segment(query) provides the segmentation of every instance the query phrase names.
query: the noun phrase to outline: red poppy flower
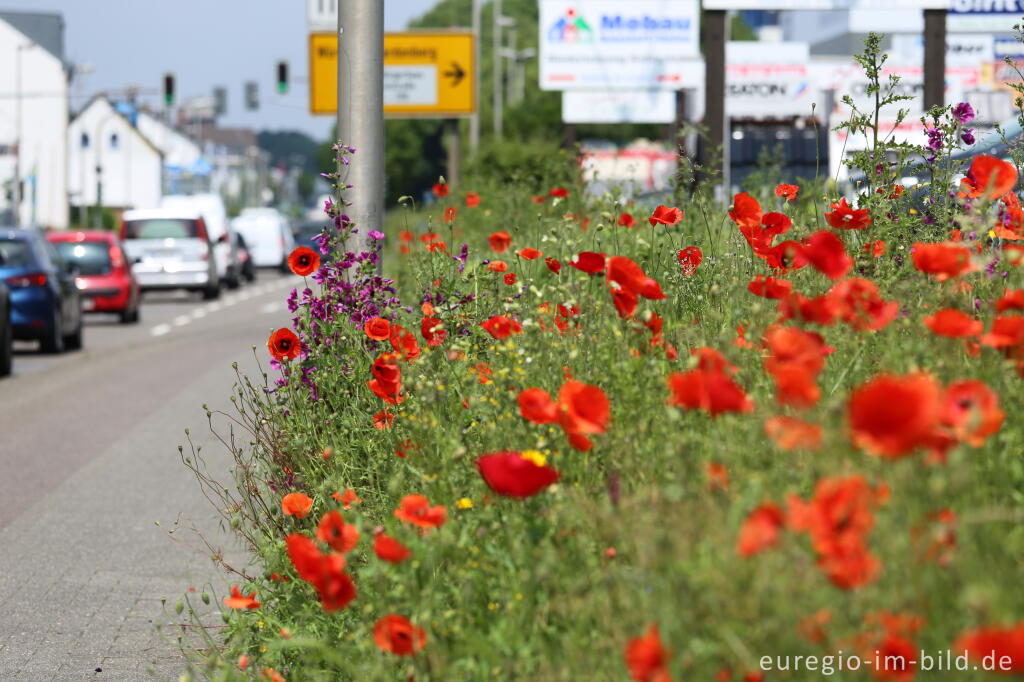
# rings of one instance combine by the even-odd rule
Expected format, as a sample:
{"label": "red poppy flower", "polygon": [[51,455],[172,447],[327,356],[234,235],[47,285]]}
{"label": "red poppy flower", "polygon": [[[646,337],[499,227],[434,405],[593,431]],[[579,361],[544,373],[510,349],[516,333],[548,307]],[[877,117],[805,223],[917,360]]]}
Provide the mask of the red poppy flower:
{"label": "red poppy flower", "polygon": [[649,219],[650,226],[654,226],[660,224],[668,226],[676,225],[683,220],[683,212],[678,208],[659,205],[654,211]]}
{"label": "red poppy flower", "polygon": [[307,276],[318,270],[320,266],[320,255],[308,247],[301,246],[294,249],[288,257],[288,263],[289,267],[294,274],[301,276]]}
{"label": "red poppy flower", "polygon": [[632,319],[637,309],[639,300],[637,295],[631,291],[622,289],[609,288],[613,300],[613,304],[622,319]]}
{"label": "red poppy flower", "polygon": [[296,334],[289,329],[285,328],[281,328],[274,332],[269,338],[267,343],[269,352],[274,358],[280,362],[296,359],[300,353],[300,341]]}
{"label": "red poppy flower", "polygon": [[882,257],[885,253],[886,245],[885,241],[879,240],[871,241],[865,244],[862,248],[865,253],[869,253],[875,259]]}
{"label": "red poppy flower", "polygon": [[709,489],[713,490],[717,488],[724,491],[728,489],[729,485],[729,478],[728,471],[725,465],[719,462],[708,462],[706,469],[706,475]]}
{"label": "red poppy flower", "polygon": [[782,509],[774,503],[766,503],[753,510],[748,516],[741,527],[737,541],[736,550],[741,557],[748,558],[777,544],[780,536],[780,532],[785,523],[785,517]]}
{"label": "red poppy flower", "polygon": [[465,203],[467,207],[472,208],[479,206],[481,199],[480,195],[476,193],[471,192],[467,192],[465,199]]}
{"label": "red poppy flower", "polygon": [[988,155],[979,155],[974,158],[966,177],[963,181],[963,188],[969,197],[984,197],[990,200],[994,200],[1011,191],[1017,183],[1017,170],[1013,164]]}
{"label": "red poppy flower", "polygon": [[775,189],[776,196],[784,198],[788,201],[793,201],[796,199],[799,189],[799,185],[783,184],[779,184]]}
{"label": "red poppy flower", "polygon": [[599,387],[572,380],[564,382],[559,392],[559,405],[561,409],[560,424],[568,434],[597,434],[606,432],[610,419],[610,404],[606,395]]}
{"label": "red poppy flower", "polygon": [[952,309],[943,309],[933,315],[923,318],[923,323],[936,335],[954,338],[961,338],[977,336],[983,329],[983,323],[958,310]]}
{"label": "red poppy flower", "polygon": [[314,541],[302,534],[290,534],[285,538],[288,554],[300,578],[312,585],[317,590],[324,611],[332,611],[344,608],[356,597],[356,589],[351,577],[343,571],[347,563],[343,555],[335,553],[322,554]]}
{"label": "red poppy flower", "polygon": [[550,197],[565,198],[569,197],[569,192],[566,188],[560,187],[554,187],[549,192]]}
{"label": "red poppy flower", "polygon": [[1001,314],[1007,310],[1024,310],[1024,289],[1015,289],[1017,290],[1006,289],[1003,296],[996,302],[996,311]]}
{"label": "red poppy flower", "polygon": [[634,227],[636,223],[634,218],[631,214],[623,212],[618,218],[617,221],[617,225],[623,227],[630,228]]}
{"label": "red poppy flower", "polygon": [[589,274],[596,274],[604,271],[605,267],[605,254],[592,252],[582,252],[572,257],[568,262],[570,266]]}
{"label": "red poppy flower", "polygon": [[393,353],[384,353],[377,357],[371,367],[371,375],[378,381],[383,384],[398,384],[401,379],[401,372],[398,362],[398,356]]}
{"label": "red poppy flower", "polygon": [[410,231],[406,230],[402,230],[399,234],[400,241],[404,243],[412,243],[414,240],[414,234]]}
{"label": "red poppy flower", "polygon": [[445,340],[447,336],[447,330],[443,327],[443,323],[439,318],[431,316],[425,316],[421,322],[421,334],[429,347],[434,347],[442,344]]}
{"label": "red poppy flower", "polygon": [[822,230],[809,235],[803,247],[803,255],[814,268],[834,281],[838,280],[845,276],[853,267],[853,259],[847,255],[843,242],[835,233],[827,230]]}
{"label": "red poppy flower", "polygon": [[1002,662],[1008,659],[1006,672],[1014,674],[1024,674],[1024,622],[1010,627],[986,627],[962,633],[955,641],[952,648],[954,654],[958,655],[964,652],[978,664],[987,659]]}
{"label": "red poppy flower", "polygon": [[645,274],[642,268],[631,259],[621,256],[612,256],[607,259],[607,281],[616,283],[622,289],[644,298],[656,300],[664,299],[665,295],[657,281]]}
{"label": "red poppy flower", "polygon": [[399,395],[401,387],[398,383],[391,384],[387,383],[383,383],[376,379],[367,380],[367,385],[376,396],[391,405],[396,405],[401,404],[406,397]]}
{"label": "red poppy flower", "polygon": [[790,281],[783,279],[778,279],[761,275],[757,275],[754,280],[749,283],[747,287],[750,292],[754,295],[770,299],[782,299],[788,296],[791,291],[793,286]]}
{"label": "red poppy flower", "polygon": [[531,247],[527,247],[522,249],[518,252],[519,257],[528,260],[533,260],[539,258],[543,255],[542,252],[537,249]]}
{"label": "red poppy flower", "polygon": [[497,494],[523,499],[536,494],[559,480],[559,474],[555,469],[538,463],[532,458],[523,456],[518,452],[502,451],[481,456],[477,461],[477,467],[486,484]]}
{"label": "red poppy flower", "polygon": [[425,646],[427,637],[424,629],[413,625],[406,617],[395,614],[389,614],[379,619],[374,628],[374,639],[376,644],[381,650],[401,656],[411,655],[419,651]]}
{"label": "red poppy flower", "polygon": [[437,240],[441,237],[439,234],[432,232],[428,232],[420,236],[420,241],[428,244]]}
{"label": "red poppy flower", "polygon": [[554,401],[546,391],[538,388],[528,388],[521,392],[518,398],[520,413],[523,418],[535,424],[544,424],[553,423],[558,420],[559,412],[558,404]]}
{"label": "red poppy flower", "polygon": [[409,558],[413,554],[410,550],[398,540],[381,532],[376,535],[374,542],[374,552],[378,558],[391,563],[399,563]]}
{"label": "red poppy flower", "polygon": [[969,249],[965,246],[954,244],[917,242],[913,245],[912,254],[912,260],[916,269],[930,275],[940,282],[960,275],[971,270],[971,255]]}
{"label": "red poppy flower", "polygon": [[441,527],[447,520],[447,511],[443,505],[430,506],[429,500],[424,496],[417,494],[410,494],[402,498],[399,509],[394,511],[394,516],[403,521],[419,527],[426,528]]}
{"label": "red poppy flower", "polygon": [[808,409],[816,405],[820,398],[821,392],[815,381],[814,376],[804,368],[797,365],[782,365],[774,370],[772,374],[776,388],[776,401],[781,405],[789,406],[798,409]]}
{"label": "red poppy flower", "polygon": [[332,494],[332,497],[339,502],[342,503],[343,509],[348,510],[350,509],[352,504],[359,504],[361,500],[352,488],[347,488],[343,494],[336,492]]}
{"label": "red poppy flower", "polygon": [[884,664],[873,671],[874,678],[885,680],[895,680],[903,682],[908,682],[913,679],[917,671],[919,651],[912,642],[903,637],[889,633],[874,649],[875,653]]}
{"label": "red poppy flower", "polygon": [[871,454],[887,458],[897,458],[908,455],[931,439],[939,422],[942,392],[938,382],[929,374],[917,373],[900,376],[881,374],[855,389],[851,394],[847,408],[853,443]]}
{"label": "red poppy flower", "polygon": [[944,425],[950,427],[957,439],[974,447],[981,447],[988,437],[998,432],[1003,424],[1005,414],[999,407],[999,396],[980,380],[963,380],[949,385],[945,390],[942,400],[941,420]]}
{"label": "red poppy flower", "polygon": [[358,542],[360,535],[356,525],[345,523],[341,514],[336,510],[332,510],[324,514],[317,528],[316,537],[334,550],[344,554],[354,549]]}
{"label": "red poppy flower", "polygon": [[454,222],[456,217],[457,211],[457,207],[453,206],[450,206],[445,208],[443,221],[450,224]]}
{"label": "red poppy flower", "polygon": [[723,371],[698,368],[684,372],[676,372],[669,375],[668,384],[671,393],[668,404],[686,409],[700,409],[706,411],[713,417],[726,412],[750,412],[754,405],[737,383]]}
{"label": "red poppy flower", "polygon": [[487,269],[494,272],[503,273],[507,271],[508,266],[504,261],[498,260],[493,260],[488,264]]}
{"label": "red poppy flower", "polygon": [[546,257],[545,260],[545,264],[549,270],[553,273],[557,275],[560,273],[561,267],[561,263],[556,259],[552,257]]}
{"label": "red poppy flower", "polygon": [[760,226],[762,219],[762,211],[760,206],[756,199],[747,193],[741,193],[734,196],[733,206],[729,213],[730,217],[738,226],[752,228]]}
{"label": "red poppy flower", "polygon": [[831,204],[832,212],[826,212],[824,216],[829,225],[835,229],[848,229],[863,230],[870,226],[872,222],[869,213],[868,209],[854,209],[849,206],[845,198],[842,198],[838,204]]}
{"label": "red poppy flower", "polygon": [[305,518],[311,511],[313,503],[313,499],[302,493],[291,493],[284,496],[281,502],[282,510],[285,516],[294,516],[300,519]]}
{"label": "red poppy flower", "polygon": [[1003,349],[1010,348],[1024,344],[1024,316],[1011,314],[999,316],[994,318],[989,332],[982,335],[979,343],[990,347]]}
{"label": "red poppy flower", "polygon": [[364,326],[364,331],[369,338],[376,341],[382,341],[390,338],[391,326],[389,321],[381,317],[374,317],[366,322]]}
{"label": "red poppy flower", "polygon": [[231,593],[231,597],[227,597],[223,601],[226,606],[233,609],[242,609],[251,610],[259,608],[262,605],[255,599],[256,591],[249,595],[244,595],[241,593],[238,585],[234,585],[230,587]]}
{"label": "red poppy flower", "polygon": [[537,204],[541,204],[545,203],[546,199],[545,195],[532,195],[531,198],[532,203]]}
{"label": "red poppy flower", "polygon": [[796,327],[774,324],[764,332],[764,345],[769,354],[764,360],[765,369],[771,374],[784,365],[796,365],[807,371],[811,376],[815,376],[824,368],[824,358],[835,350],[831,347],[827,346],[822,336],[816,333],[805,331]]}
{"label": "red poppy flower", "polygon": [[480,326],[486,330],[492,337],[498,340],[504,340],[515,334],[523,333],[521,324],[517,321],[502,315],[496,315],[481,323]]}
{"label": "red poppy flower", "polygon": [[699,247],[693,246],[689,246],[679,251],[677,255],[682,269],[682,274],[685,276],[693,275],[702,261],[703,255]]}
{"label": "red poppy flower", "polygon": [[438,182],[433,185],[432,191],[435,197],[442,198],[449,196],[450,191],[449,186],[445,183]]}
{"label": "red poppy flower", "polygon": [[670,682],[668,662],[672,654],[663,647],[657,625],[652,623],[643,636],[630,639],[625,650],[625,661],[631,677],[634,682]]}
{"label": "red poppy flower", "polygon": [[504,277],[504,283],[510,286],[515,284],[517,279],[515,273],[507,273]]}
{"label": "red poppy flower", "polygon": [[420,350],[418,343],[413,333],[396,324],[392,324],[389,338],[391,346],[396,352],[400,354],[402,360],[409,362],[415,361],[419,354]]}
{"label": "red poppy flower", "polygon": [[505,253],[511,245],[511,237],[507,231],[502,230],[494,233],[489,237],[490,248],[496,253]]}
{"label": "red poppy flower", "polygon": [[435,253],[443,253],[447,251],[447,245],[442,241],[435,241],[428,244],[426,248],[427,248],[428,252]]}
{"label": "red poppy flower", "polygon": [[817,450],[821,447],[822,431],[821,426],[792,417],[778,416],[768,419],[765,423],[765,432],[779,448],[786,451],[801,450]]}
{"label": "red poppy flower", "polygon": [[828,292],[828,297],[840,319],[861,331],[876,331],[882,329],[894,319],[899,310],[897,301],[886,302],[882,299],[876,285],[871,281],[861,278],[851,278],[838,283]]}
{"label": "red poppy flower", "polygon": [[394,420],[394,415],[386,410],[375,413],[373,419],[374,426],[379,430],[387,430],[392,427]]}

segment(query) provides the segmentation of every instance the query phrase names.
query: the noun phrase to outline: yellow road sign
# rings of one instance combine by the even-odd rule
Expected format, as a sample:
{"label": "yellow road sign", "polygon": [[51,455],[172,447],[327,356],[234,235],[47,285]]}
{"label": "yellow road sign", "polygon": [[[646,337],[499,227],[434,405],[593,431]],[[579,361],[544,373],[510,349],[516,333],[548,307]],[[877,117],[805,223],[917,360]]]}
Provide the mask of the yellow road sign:
{"label": "yellow road sign", "polygon": [[[384,34],[384,111],[386,116],[394,118],[417,117],[450,118],[472,115],[475,111],[475,91],[474,36],[468,32],[407,32]],[[313,114],[335,114],[337,105],[337,35],[333,33],[311,33],[309,46],[310,64],[310,109]]]}

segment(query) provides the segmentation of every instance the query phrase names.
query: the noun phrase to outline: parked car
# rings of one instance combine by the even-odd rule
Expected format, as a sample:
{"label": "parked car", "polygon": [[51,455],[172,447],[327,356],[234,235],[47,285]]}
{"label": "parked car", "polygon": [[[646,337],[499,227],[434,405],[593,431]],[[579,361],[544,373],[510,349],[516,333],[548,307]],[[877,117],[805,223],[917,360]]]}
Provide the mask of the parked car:
{"label": "parked car", "polygon": [[39,340],[42,352],[59,353],[67,349],[76,349],[82,346],[82,316],[81,299],[74,280],[78,272],[78,265],[64,262],[51,244],[36,231],[23,229],[0,229],[0,278],[10,291],[12,331],[16,339]]}
{"label": "parked car", "polygon": [[132,269],[142,291],[168,289],[183,289],[202,292],[205,299],[217,299],[221,291],[221,284],[216,264],[216,254],[203,218],[197,213],[178,209],[126,210],[120,229],[120,236],[129,261],[133,263]]}
{"label": "parked car", "polygon": [[223,201],[219,195],[214,193],[191,195],[168,195],[161,198],[161,208],[196,214],[203,218],[212,250],[212,256],[220,281],[233,290],[241,284],[241,265],[230,234],[231,229]]}
{"label": "parked car", "polygon": [[108,231],[70,231],[47,233],[47,238],[64,260],[78,266],[77,286],[81,294],[83,312],[117,313],[123,323],[139,322],[140,315],[140,287],[117,235]]}
{"label": "parked car", "polygon": [[13,351],[13,334],[11,312],[10,290],[0,281],[0,377],[8,376],[12,373]]}
{"label": "parked car", "polygon": [[294,231],[296,246],[305,246],[319,252],[319,243],[316,238],[323,232],[325,221],[321,220],[309,220],[300,222],[295,226]]}
{"label": "parked car", "polygon": [[248,282],[253,282],[256,278],[255,268],[249,248],[243,236],[236,231],[232,230],[237,258],[240,264],[242,277]]}
{"label": "parked car", "polygon": [[242,211],[241,215],[232,220],[232,228],[242,234],[248,246],[255,267],[277,268],[287,272],[287,259],[296,244],[286,218],[274,208],[247,208]]}

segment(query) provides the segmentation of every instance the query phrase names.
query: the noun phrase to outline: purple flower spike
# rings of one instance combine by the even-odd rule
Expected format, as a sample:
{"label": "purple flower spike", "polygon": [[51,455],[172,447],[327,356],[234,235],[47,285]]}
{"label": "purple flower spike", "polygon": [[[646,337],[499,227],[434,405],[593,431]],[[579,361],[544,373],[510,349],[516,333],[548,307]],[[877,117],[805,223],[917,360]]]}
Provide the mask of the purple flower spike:
{"label": "purple flower spike", "polygon": [[955,105],[953,112],[955,117],[959,120],[961,124],[967,124],[975,118],[975,113],[971,105],[967,102],[962,102]]}

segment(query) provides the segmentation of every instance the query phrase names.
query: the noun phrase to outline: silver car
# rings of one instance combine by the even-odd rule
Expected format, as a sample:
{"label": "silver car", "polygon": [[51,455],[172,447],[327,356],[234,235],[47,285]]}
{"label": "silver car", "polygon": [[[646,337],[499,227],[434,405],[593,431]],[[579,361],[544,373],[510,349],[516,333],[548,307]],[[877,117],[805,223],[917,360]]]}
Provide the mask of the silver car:
{"label": "silver car", "polygon": [[142,290],[181,289],[200,291],[205,299],[214,299],[220,296],[221,285],[214,246],[211,242],[203,218],[197,214],[179,210],[156,209],[128,211],[124,213],[121,228],[121,237],[125,251],[133,265],[133,270]]}

